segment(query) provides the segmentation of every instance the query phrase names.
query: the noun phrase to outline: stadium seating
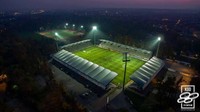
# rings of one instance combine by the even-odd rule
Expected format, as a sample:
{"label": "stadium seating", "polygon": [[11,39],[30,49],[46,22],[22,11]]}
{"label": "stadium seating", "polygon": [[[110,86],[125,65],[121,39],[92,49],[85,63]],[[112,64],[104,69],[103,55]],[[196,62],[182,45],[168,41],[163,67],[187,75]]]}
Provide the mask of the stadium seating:
{"label": "stadium seating", "polygon": [[[51,56],[53,59],[69,69],[72,70],[85,79],[90,80],[87,82],[90,82],[103,89],[106,90],[109,84],[118,74],[102,67],[89,61],[78,56],[70,52],[73,52],[79,50],[84,49],[87,47],[92,46],[91,39],[86,39],[88,40],[85,40],[70,44],[62,46],[60,51]],[[143,89],[144,89],[148,86],[151,81],[158,73],[163,67],[164,66],[164,62],[162,60],[155,57],[152,57],[152,52],[150,51],[145,50],[125,45],[106,40],[100,39],[100,43],[98,46],[102,48],[123,53],[123,52],[127,52],[130,56],[147,62],[130,76],[130,79],[134,81],[138,88]]]}
{"label": "stadium seating", "polygon": [[137,85],[139,88],[144,89],[146,88],[151,81],[158,73],[164,66],[164,62],[162,60],[155,57],[153,57],[148,61],[141,67],[130,76],[130,79],[134,81]]}
{"label": "stadium seating", "polygon": [[115,51],[122,52],[122,53],[126,51],[127,52],[129,52],[129,55],[135,58],[142,60],[147,61],[151,58],[152,54],[152,52],[150,51],[145,50],[133,47],[132,47],[125,45],[121,44],[106,40],[100,39],[100,42],[99,47],[106,49],[112,50]]}
{"label": "stadium seating", "polygon": [[72,70],[78,74],[79,75],[83,77],[99,87],[105,90],[108,86],[109,84],[118,74],[102,67],[89,61],[69,52],[65,50],[61,50],[53,55],[52,56],[53,59],[61,64],[66,67]]}
{"label": "stadium seating", "polygon": [[85,40],[73,43],[62,46],[61,49],[64,49],[70,52],[71,52],[83,49],[84,48],[91,46],[92,44],[90,39],[86,39],[88,40]]}

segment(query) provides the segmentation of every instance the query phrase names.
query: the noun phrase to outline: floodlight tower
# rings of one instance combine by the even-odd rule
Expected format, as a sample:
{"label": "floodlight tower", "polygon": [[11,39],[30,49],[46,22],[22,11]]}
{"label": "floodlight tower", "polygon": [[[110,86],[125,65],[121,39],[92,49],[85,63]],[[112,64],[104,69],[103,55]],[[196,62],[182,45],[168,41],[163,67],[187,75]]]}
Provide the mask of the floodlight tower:
{"label": "floodlight tower", "polygon": [[95,31],[97,30],[97,26],[93,26],[92,28],[93,34],[93,43],[95,46]]}
{"label": "floodlight tower", "polygon": [[158,56],[158,54],[160,45],[161,37],[158,37],[157,39],[158,43],[156,55],[157,58]]}
{"label": "floodlight tower", "polygon": [[67,28],[68,28],[69,24],[67,22],[64,27]]}
{"label": "floodlight tower", "polygon": [[57,52],[58,50],[58,43],[57,42],[58,38],[57,40],[58,33],[57,32],[53,33],[55,34],[54,38],[55,36],[56,46]]}
{"label": "floodlight tower", "polygon": [[72,24],[72,28],[74,31],[75,27],[75,24]]}
{"label": "floodlight tower", "polygon": [[58,36],[58,34],[59,33],[55,32],[55,36]]}
{"label": "floodlight tower", "polygon": [[123,60],[121,61],[125,62],[124,72],[123,85],[123,91],[124,93],[125,80],[126,76],[127,62],[131,61],[130,60],[129,58],[128,60],[128,52],[124,52],[123,55]]}

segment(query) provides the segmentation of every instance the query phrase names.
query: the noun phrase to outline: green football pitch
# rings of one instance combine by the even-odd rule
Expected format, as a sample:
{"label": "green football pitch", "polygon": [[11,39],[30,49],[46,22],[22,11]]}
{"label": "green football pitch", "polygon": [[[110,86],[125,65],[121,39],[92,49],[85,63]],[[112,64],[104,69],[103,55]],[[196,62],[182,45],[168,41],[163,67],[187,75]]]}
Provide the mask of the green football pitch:
{"label": "green football pitch", "polygon": [[[88,60],[101,66],[117,73],[118,73],[118,75],[112,82],[115,84],[120,84],[120,86],[123,82],[124,70],[124,62],[122,62],[123,55],[122,54],[118,52],[112,51],[95,46],[91,46],[83,50],[77,51],[76,51],[73,53],[83,58]],[[142,66],[145,62],[135,58],[130,58],[130,60],[127,65],[126,83],[130,80],[129,76],[135,71]]]}

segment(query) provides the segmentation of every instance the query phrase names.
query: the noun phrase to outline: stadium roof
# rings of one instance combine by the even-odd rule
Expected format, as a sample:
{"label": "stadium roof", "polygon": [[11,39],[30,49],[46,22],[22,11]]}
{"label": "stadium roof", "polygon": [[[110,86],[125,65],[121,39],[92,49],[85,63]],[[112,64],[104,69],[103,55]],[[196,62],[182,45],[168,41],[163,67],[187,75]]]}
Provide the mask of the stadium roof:
{"label": "stadium roof", "polygon": [[141,51],[147,53],[153,53],[150,51],[138,48],[132,47],[118,43],[107,40],[101,39],[99,40],[103,42],[109,42],[107,43],[113,44],[126,48],[128,48]]}
{"label": "stadium roof", "polygon": [[60,48],[63,49],[67,47],[69,47],[83,43],[88,42],[92,41],[90,40],[92,39],[88,39],[84,40],[77,42],[65,45]]}
{"label": "stadium roof", "polygon": [[106,49],[111,49],[115,51],[122,52],[126,51],[129,52],[129,55],[136,58],[144,61],[148,61],[152,56],[152,51],[150,51],[134,47],[126,45],[125,45],[118,43],[102,39],[100,39],[101,43],[100,42],[99,46]]}
{"label": "stadium roof", "polygon": [[65,50],[61,50],[52,56],[54,60],[58,61],[59,62],[65,66],[71,69],[76,72],[83,77],[87,79],[96,85],[104,89],[106,89],[107,86],[118,74],[102,67],[89,61],[84,59],[69,52]]}
{"label": "stadium roof", "polygon": [[164,62],[162,60],[155,57],[152,58],[148,61],[141,67],[130,76],[130,79],[134,81],[137,85],[138,86],[143,89],[148,85],[151,81],[163,67],[164,66]]}

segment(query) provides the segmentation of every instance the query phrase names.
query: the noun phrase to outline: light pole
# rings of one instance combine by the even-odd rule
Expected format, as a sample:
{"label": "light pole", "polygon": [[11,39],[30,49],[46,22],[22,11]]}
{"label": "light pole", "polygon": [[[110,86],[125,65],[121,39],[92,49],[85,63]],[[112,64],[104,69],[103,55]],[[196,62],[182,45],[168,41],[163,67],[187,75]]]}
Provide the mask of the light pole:
{"label": "light pole", "polygon": [[157,40],[158,40],[158,44],[157,48],[156,57],[158,57],[158,54],[160,45],[161,37],[158,37]]}
{"label": "light pole", "polygon": [[97,30],[97,26],[93,26],[92,28],[93,34],[93,43],[95,46],[95,31]]}
{"label": "light pole", "polygon": [[123,60],[121,61],[125,62],[124,73],[123,86],[123,93],[124,91],[125,82],[126,72],[127,66],[127,62],[131,60],[129,59],[128,58],[128,52],[124,52],[123,55]]}
{"label": "light pole", "polygon": [[84,26],[82,25],[81,24],[79,31],[83,32],[82,31],[84,30]]}
{"label": "light pole", "polygon": [[72,25],[73,31],[75,28],[75,24]]}
{"label": "light pole", "polygon": [[57,42],[58,38],[57,40],[58,33],[56,32],[54,33],[55,35],[56,47],[57,52],[58,50],[58,44]]}
{"label": "light pole", "polygon": [[68,28],[68,25],[70,24],[66,23],[64,27],[67,28]]}

